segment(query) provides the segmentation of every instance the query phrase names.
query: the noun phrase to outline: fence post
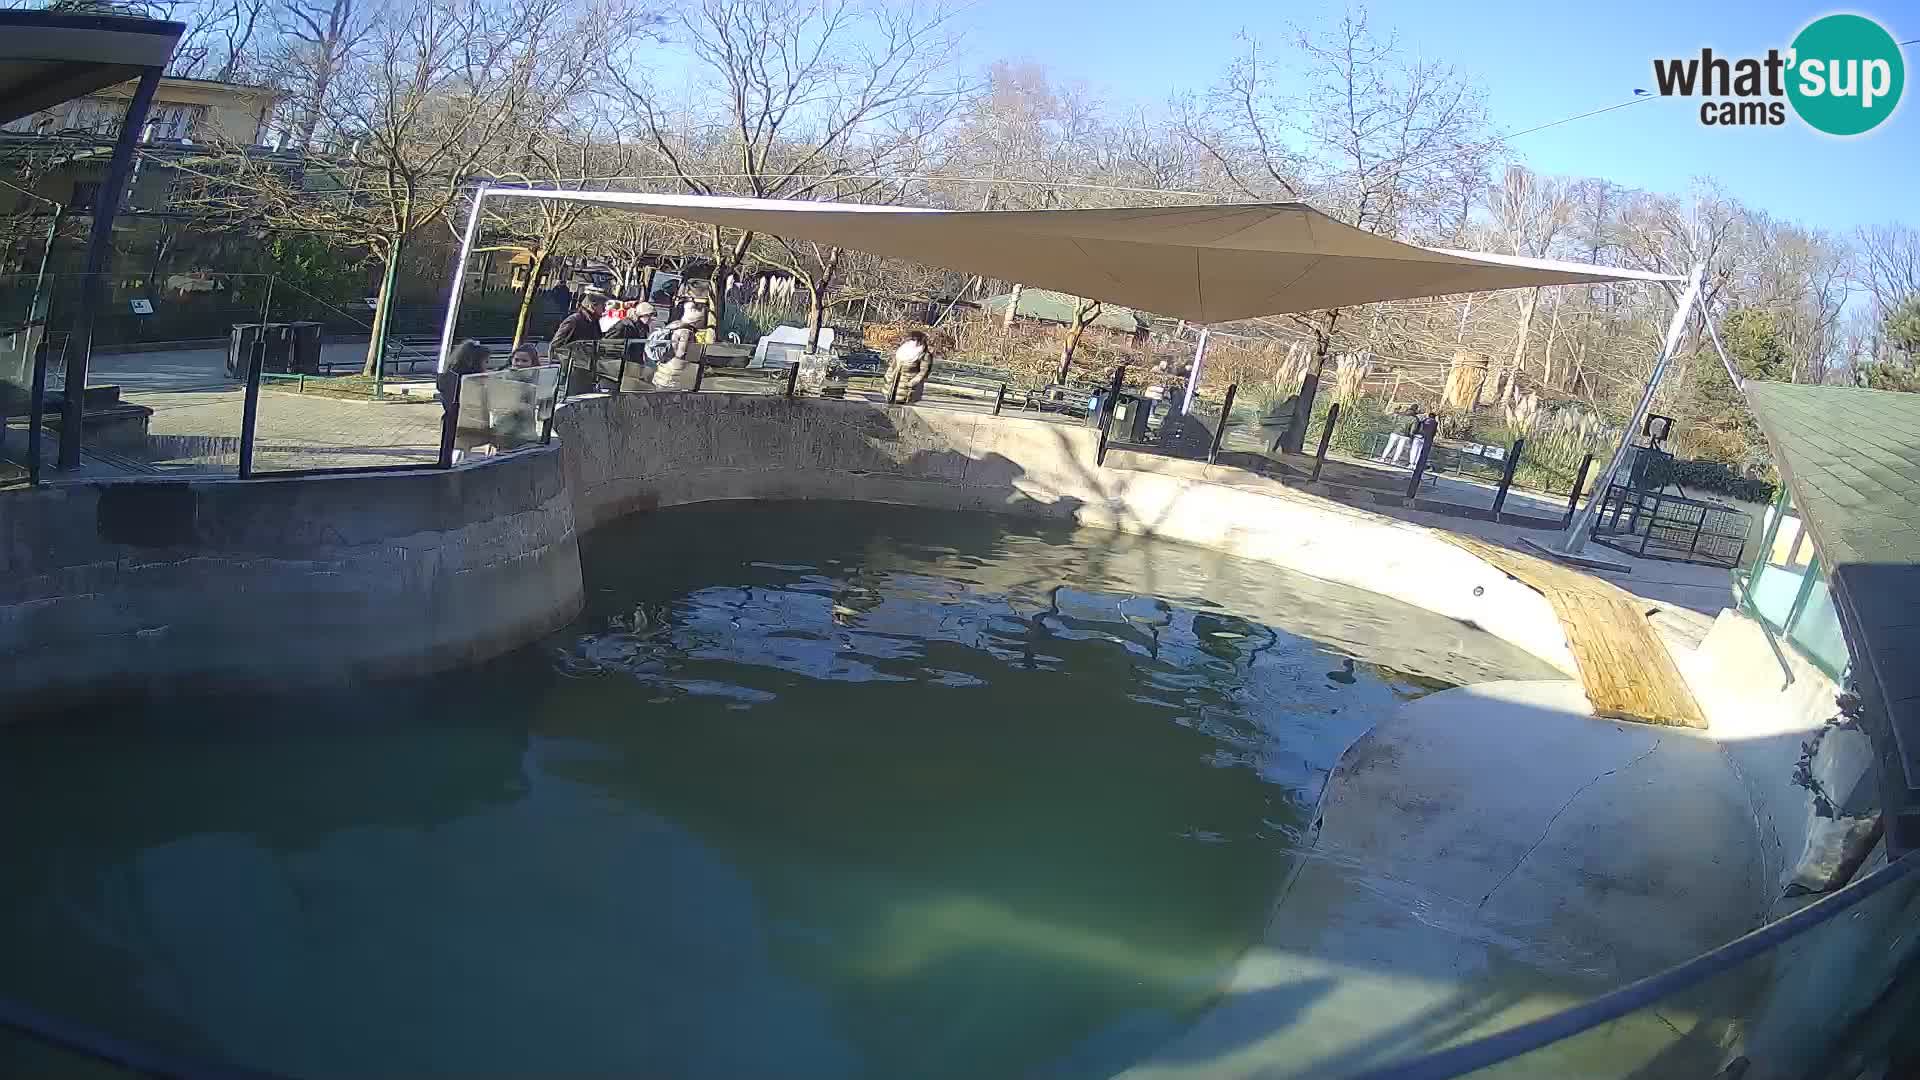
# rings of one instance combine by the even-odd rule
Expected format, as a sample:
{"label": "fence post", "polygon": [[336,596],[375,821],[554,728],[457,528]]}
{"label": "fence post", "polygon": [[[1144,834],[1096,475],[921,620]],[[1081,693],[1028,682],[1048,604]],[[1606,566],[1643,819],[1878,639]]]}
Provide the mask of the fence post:
{"label": "fence post", "polygon": [[249,358],[243,401],[243,412],[240,436],[238,475],[241,479],[251,478],[253,472],[259,394],[263,373],[266,348],[265,329],[263,324],[262,333],[256,339]]}
{"label": "fence post", "polygon": [[1237,383],[1229,385],[1223,397],[1221,416],[1213,436],[1208,455],[1208,464],[1213,464],[1219,453],[1237,392]]}
{"label": "fence post", "polygon": [[691,392],[698,393],[701,389],[704,378],[704,358],[694,360],[695,369],[695,373],[691,389]]}
{"label": "fence post", "polygon": [[1497,522],[1510,489],[1525,442],[1524,436],[1515,439],[1508,449],[1503,476],[1492,505],[1492,512]]}
{"label": "fence post", "polygon": [[613,391],[616,395],[623,392],[625,376],[629,362],[629,347],[624,341],[621,347],[621,356]]}
{"label": "fence post", "polygon": [[1330,407],[1323,423],[1323,429],[1308,482],[1319,482],[1325,458],[1329,448],[1331,438],[1336,426],[1341,406],[1338,402],[1333,402]]}
{"label": "fence post", "polygon": [[30,486],[38,486],[40,482],[42,428],[49,348],[47,331],[43,322],[40,341],[36,345],[30,395],[28,441],[27,449]]}
{"label": "fence post", "polygon": [[1006,385],[1003,381],[999,386],[996,396],[995,403],[993,408],[992,415],[996,416],[1000,416],[1003,407],[1006,390]]}
{"label": "fence post", "polygon": [[1421,439],[1421,451],[1415,464],[1407,491],[1407,499],[1417,501],[1417,490],[1424,473],[1433,450],[1433,445],[1437,440],[1437,431],[1435,437]]}
{"label": "fence post", "polygon": [[786,382],[785,395],[788,399],[793,399],[796,395],[797,376],[800,369],[800,364],[797,360],[789,364]]}
{"label": "fence post", "polygon": [[1096,467],[1103,465],[1113,413],[1112,402],[1116,397],[1123,382],[1126,365],[1121,365],[1115,369],[1108,396],[1102,404],[1099,419],[1100,432],[1096,450]]}
{"label": "fence post", "polygon": [[441,469],[450,469],[453,465],[453,458],[459,414],[459,401],[463,378],[456,375],[448,381],[452,389],[450,398],[443,401],[443,417],[438,465]]}
{"label": "fence post", "polygon": [[1594,458],[1593,454],[1589,453],[1582,460],[1573,484],[1565,517],[1562,525],[1563,529],[1571,525],[1578,506],[1579,499]]}

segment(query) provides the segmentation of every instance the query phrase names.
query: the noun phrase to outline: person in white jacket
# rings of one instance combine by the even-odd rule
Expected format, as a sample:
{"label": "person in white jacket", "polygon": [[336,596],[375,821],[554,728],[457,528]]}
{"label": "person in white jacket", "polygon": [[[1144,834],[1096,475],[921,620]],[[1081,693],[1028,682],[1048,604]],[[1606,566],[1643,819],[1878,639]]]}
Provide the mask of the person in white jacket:
{"label": "person in white jacket", "polygon": [[932,359],[927,337],[922,331],[911,331],[896,349],[885,375],[884,383],[894,395],[893,400],[899,403],[911,403],[921,401],[931,368]]}

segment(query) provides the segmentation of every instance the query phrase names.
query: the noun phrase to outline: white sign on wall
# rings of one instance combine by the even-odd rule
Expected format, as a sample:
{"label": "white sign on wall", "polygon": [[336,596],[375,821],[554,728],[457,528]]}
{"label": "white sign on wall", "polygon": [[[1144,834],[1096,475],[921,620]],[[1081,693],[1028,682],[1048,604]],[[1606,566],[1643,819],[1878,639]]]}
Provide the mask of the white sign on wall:
{"label": "white sign on wall", "polygon": [[140,315],[149,315],[153,314],[153,308],[152,303],[149,299],[139,298],[130,299],[130,305],[133,313]]}

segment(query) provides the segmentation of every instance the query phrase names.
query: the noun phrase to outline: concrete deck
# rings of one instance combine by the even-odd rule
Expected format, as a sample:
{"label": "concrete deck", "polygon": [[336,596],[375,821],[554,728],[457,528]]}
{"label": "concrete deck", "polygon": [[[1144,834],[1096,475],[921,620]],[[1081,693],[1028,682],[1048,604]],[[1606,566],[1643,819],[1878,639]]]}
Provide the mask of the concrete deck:
{"label": "concrete deck", "polygon": [[[1593,719],[1575,683],[1485,683],[1412,701],[1348,750],[1330,781],[1316,843],[1276,907],[1264,942],[1240,963],[1218,1008],[1127,1076],[1133,1079],[1336,1076],[1408,1059],[1558,1011],[1727,942],[1759,921],[1762,869],[1746,792],[1715,743],[1694,734]],[[1746,1003],[1708,1000],[1685,1012],[1671,1008],[1637,1014],[1606,1029],[1604,1045],[1577,1038],[1514,1062],[1517,1075],[1708,1077],[1721,1067],[1718,1032]]]}

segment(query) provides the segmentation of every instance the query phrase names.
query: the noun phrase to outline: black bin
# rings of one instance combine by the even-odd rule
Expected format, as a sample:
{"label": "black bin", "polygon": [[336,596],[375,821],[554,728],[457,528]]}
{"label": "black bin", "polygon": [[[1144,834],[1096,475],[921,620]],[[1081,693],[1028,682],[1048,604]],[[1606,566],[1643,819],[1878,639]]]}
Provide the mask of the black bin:
{"label": "black bin", "polygon": [[245,379],[253,346],[260,338],[262,324],[256,323],[232,324],[228,353],[225,364],[226,373],[230,378]]}
{"label": "black bin", "polygon": [[266,345],[263,371],[284,373],[289,371],[292,337],[290,325],[283,323],[248,323],[232,325],[226,368],[229,377],[245,380],[253,346],[264,338]]}
{"label": "black bin", "polygon": [[315,321],[297,321],[288,324],[291,345],[287,371],[297,374],[320,374],[322,335],[322,323]]}

